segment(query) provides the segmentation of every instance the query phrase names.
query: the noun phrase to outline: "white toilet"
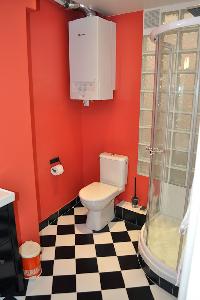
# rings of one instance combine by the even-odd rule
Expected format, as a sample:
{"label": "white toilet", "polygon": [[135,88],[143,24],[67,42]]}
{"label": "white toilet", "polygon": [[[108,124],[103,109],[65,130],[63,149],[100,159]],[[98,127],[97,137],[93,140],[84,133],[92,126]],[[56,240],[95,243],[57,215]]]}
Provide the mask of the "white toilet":
{"label": "white toilet", "polygon": [[127,182],[128,166],[128,157],[120,155],[108,153],[101,153],[100,156],[100,182],[94,182],[80,190],[79,195],[82,205],[88,209],[87,220],[86,224],[89,229],[93,230],[98,231],[105,227],[114,217],[114,200],[116,196],[117,196],[125,190],[125,186]]}

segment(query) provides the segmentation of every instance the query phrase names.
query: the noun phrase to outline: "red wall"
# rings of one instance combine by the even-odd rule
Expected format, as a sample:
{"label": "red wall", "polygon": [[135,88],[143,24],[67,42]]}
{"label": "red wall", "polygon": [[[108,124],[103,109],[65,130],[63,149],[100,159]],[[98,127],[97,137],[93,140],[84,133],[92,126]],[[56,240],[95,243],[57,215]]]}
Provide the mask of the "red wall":
{"label": "red wall", "polygon": [[[139,111],[139,99],[142,45],[142,12],[127,14],[110,18],[117,23],[117,86],[113,101],[97,101],[88,108],[83,108],[82,103],[69,100],[68,31],[67,21],[78,16],[75,12],[70,13],[65,11],[54,3],[47,0],[43,0],[39,2],[38,10],[27,14],[26,7],[35,8],[35,0],[20,0],[12,1],[2,0],[0,4],[0,34],[1,38],[0,73],[1,84],[0,95],[1,106],[0,131],[0,187],[6,188],[16,192],[15,208],[19,242],[31,239],[38,241],[38,222],[49,216],[76,196],[81,187],[99,178],[99,153],[105,151],[128,155],[129,159],[129,178],[126,190],[119,198],[130,201],[133,190],[133,178],[136,174],[138,137]],[[54,177],[50,174],[49,160],[55,156],[59,156],[66,170],[62,176]],[[143,177],[139,177],[138,194],[144,204],[146,200],[147,188],[147,180]]]}
{"label": "red wall", "polygon": [[[113,101],[98,101],[91,104],[89,108],[82,108],[82,130],[83,152],[83,175],[84,185],[99,179],[99,161],[98,157],[100,153],[105,151],[129,156],[129,167],[128,182],[125,193],[120,195],[119,199],[130,201],[133,194],[133,179],[137,172],[138,143],[139,125],[140,91],[141,71],[142,54],[143,16],[142,12],[131,13],[115,16],[109,19],[117,23],[117,65],[116,88]],[[138,194],[141,204],[146,204],[148,184],[147,178],[138,176]]]}
{"label": "red wall", "polygon": [[34,8],[35,1],[21,0],[14,1],[0,0],[0,36],[1,40],[0,53],[0,110],[1,108],[0,118],[0,187],[14,191],[16,194],[15,209],[17,225],[18,238],[19,242],[29,239],[38,240],[38,223],[37,200],[37,190],[34,165],[34,152],[32,130],[32,119],[31,115],[32,111],[32,101],[29,89],[29,76],[28,61],[27,38],[26,7]]}
{"label": "red wall", "polygon": [[[68,51],[68,22],[70,18],[70,13],[65,11],[58,5],[52,2],[45,0],[41,0],[39,10],[30,14],[30,33],[32,72],[35,126],[36,149],[37,165],[39,188],[39,221],[43,220],[51,214],[55,212],[69,201],[76,197],[82,185],[82,154],[81,131],[81,114],[80,103],[69,100],[69,74]],[[49,160],[55,156],[59,156],[66,172],[61,176],[51,176],[50,170]]]}

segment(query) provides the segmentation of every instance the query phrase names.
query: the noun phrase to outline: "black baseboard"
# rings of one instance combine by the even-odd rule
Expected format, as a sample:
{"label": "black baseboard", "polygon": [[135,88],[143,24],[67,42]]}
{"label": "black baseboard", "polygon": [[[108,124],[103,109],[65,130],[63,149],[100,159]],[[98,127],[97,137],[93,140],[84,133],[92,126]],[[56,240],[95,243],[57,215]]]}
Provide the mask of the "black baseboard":
{"label": "black baseboard", "polygon": [[141,267],[144,271],[149,279],[154,283],[172,295],[176,297],[178,297],[179,287],[176,286],[171,283],[160,277],[152,271],[142,258],[140,254],[138,254],[138,259]]}
{"label": "black baseboard", "polygon": [[124,208],[116,205],[115,208],[115,216],[120,219],[127,221],[137,226],[141,229],[144,224],[146,220],[146,215],[137,213],[135,212]]}
{"label": "black baseboard", "polygon": [[67,214],[73,207],[77,206],[80,202],[80,198],[77,195],[77,197],[68,203],[63,207],[53,214],[51,215],[47,218],[41,222],[40,221],[39,227],[39,231],[40,231],[46,227],[51,224],[51,225],[56,224],[57,220],[59,216]]}

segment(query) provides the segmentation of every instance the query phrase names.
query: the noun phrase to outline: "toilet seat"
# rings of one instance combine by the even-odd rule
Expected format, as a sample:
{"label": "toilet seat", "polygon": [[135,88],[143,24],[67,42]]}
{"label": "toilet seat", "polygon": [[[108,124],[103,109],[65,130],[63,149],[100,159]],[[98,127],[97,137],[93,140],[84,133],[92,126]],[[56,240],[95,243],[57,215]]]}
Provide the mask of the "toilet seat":
{"label": "toilet seat", "polygon": [[104,201],[108,202],[114,198],[119,194],[119,190],[117,187],[99,182],[94,182],[92,183],[80,190],[79,195],[81,199],[89,202],[90,201]]}

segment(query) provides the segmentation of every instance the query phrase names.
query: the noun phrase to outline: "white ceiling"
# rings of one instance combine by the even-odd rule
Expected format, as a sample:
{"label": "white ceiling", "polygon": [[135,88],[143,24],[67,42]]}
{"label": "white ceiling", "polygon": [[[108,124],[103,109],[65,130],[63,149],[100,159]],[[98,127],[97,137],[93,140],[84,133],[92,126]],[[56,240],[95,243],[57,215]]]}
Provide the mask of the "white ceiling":
{"label": "white ceiling", "polygon": [[185,1],[189,2],[191,1],[189,0],[183,1],[185,0],[77,0],[75,1],[86,5],[98,12],[106,16],[107,15],[114,15],[141,10],[151,8],[167,5],[178,4],[178,3],[187,2]]}

